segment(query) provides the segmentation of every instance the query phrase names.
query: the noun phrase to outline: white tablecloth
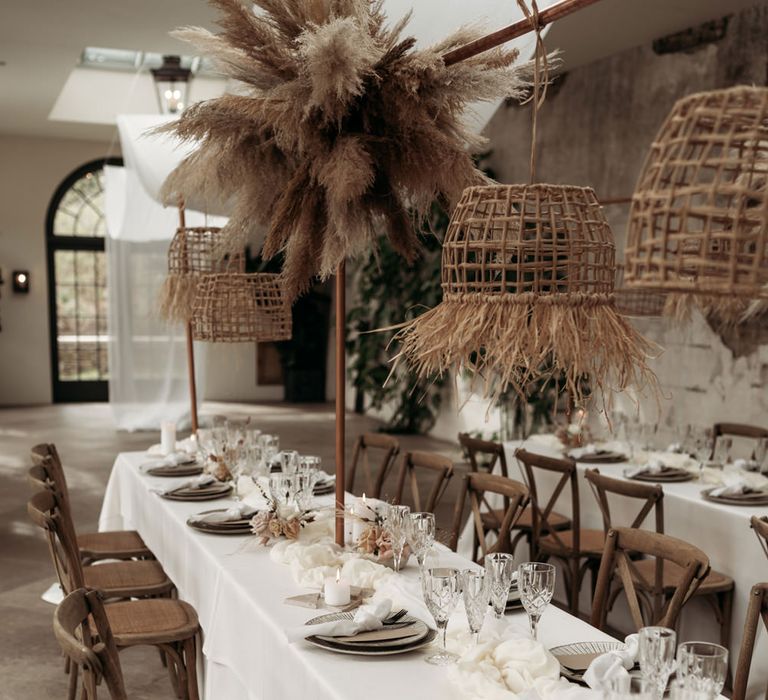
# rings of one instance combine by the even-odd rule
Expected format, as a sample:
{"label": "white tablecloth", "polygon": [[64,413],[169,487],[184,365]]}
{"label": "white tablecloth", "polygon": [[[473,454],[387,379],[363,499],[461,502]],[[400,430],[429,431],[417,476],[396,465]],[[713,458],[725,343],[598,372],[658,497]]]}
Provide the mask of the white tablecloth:
{"label": "white tablecloth", "polygon": [[[768,581],[768,562],[749,524],[751,515],[768,516],[768,507],[747,507],[723,505],[704,500],[700,493],[707,485],[694,481],[663,484],[665,532],[699,547],[709,556],[712,568],[733,578],[736,586],[732,619],[730,653],[734,669],[738,655],[750,589],[757,582]],[[703,601],[694,599],[683,610],[679,632],[682,640],[702,639],[719,642],[719,630],[711,610]],[[768,680],[768,640],[761,626],[753,658],[749,697],[763,698]],[[581,528],[603,529],[602,517],[596,500],[585,478],[579,480]],[[611,496],[611,518],[616,525],[629,525],[639,510],[637,501]],[[578,463],[580,475],[588,468],[595,468],[607,476],[622,478],[628,463],[610,464]],[[513,452],[524,443],[511,440],[504,445],[510,478],[519,480],[523,475]],[[535,436],[524,445],[529,451],[559,457],[563,455]],[[557,475],[550,476],[537,471],[537,485],[545,499],[550,495],[557,481]],[[470,521],[462,534],[458,550],[461,554],[470,551],[472,534]],[[567,487],[556,506],[558,512],[571,516],[570,491]],[[590,610],[589,581],[582,588],[581,610]],[[652,514],[644,526],[650,529],[654,527]]]}
{"label": "white tablecloth", "polygon": [[[138,467],[146,458],[145,453],[123,453],[117,457],[108,485],[100,519],[100,529],[137,529],[177,586],[180,597],[196,607],[204,633],[203,696],[209,700],[272,700],[305,697],[315,700],[358,700],[457,697],[444,669],[424,663],[424,651],[383,659],[336,655],[304,643],[289,644],[283,630],[301,624],[319,612],[286,605],[284,598],[306,592],[294,583],[288,568],[271,562],[268,550],[242,546],[250,538],[213,536],[194,531],[185,524],[188,516],[203,510],[226,506],[227,500],[198,503],[166,501],[148,490],[171,487],[173,480],[147,476]],[[610,637],[551,605],[542,616],[539,638],[549,646],[589,640],[606,640]],[[441,564],[465,568],[468,561],[446,550],[440,554]],[[410,563],[406,575],[415,576],[418,569]],[[458,615],[449,625],[467,624]],[[512,614],[525,624],[525,613]]]}

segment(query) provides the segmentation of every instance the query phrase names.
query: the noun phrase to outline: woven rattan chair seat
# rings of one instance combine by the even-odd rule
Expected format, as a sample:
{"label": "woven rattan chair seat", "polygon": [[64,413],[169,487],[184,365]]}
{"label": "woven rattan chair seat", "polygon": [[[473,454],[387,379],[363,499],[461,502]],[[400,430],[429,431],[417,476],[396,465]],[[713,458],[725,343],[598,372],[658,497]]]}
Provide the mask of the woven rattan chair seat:
{"label": "woven rattan chair seat", "polygon": [[[734,586],[734,580],[727,575],[711,570],[693,595],[699,596],[732,590]],[[635,578],[639,586],[652,589],[655,575],[656,559],[643,559],[633,563],[633,572],[638,574]],[[663,588],[671,590],[676,589],[680,584],[683,571],[681,567],[671,562],[665,561],[663,569]]]}
{"label": "woven rattan chair seat", "polygon": [[182,601],[167,599],[150,599],[146,600],[117,602],[107,604],[105,608],[114,637],[118,646],[123,647],[141,644],[159,644],[182,640],[195,634],[199,625],[197,615],[193,607]]}
{"label": "woven rattan chair seat", "polygon": [[136,531],[112,531],[110,532],[86,533],[77,536],[77,544],[82,556],[87,559],[129,559],[139,557],[149,557],[153,555]]}
{"label": "woven rattan chair seat", "polygon": [[97,564],[83,568],[84,582],[87,587],[101,591],[108,597],[142,597],[152,595],[161,595],[171,590],[173,585],[157,561],[129,561],[124,562]]}
{"label": "woven rattan chair seat", "polygon": [[[573,530],[560,531],[557,536],[560,541],[552,535],[542,537],[539,541],[540,548],[543,552],[562,555],[573,551]],[[603,552],[605,541],[605,535],[604,530],[580,529],[580,551],[583,555],[596,556],[600,556]],[[559,544],[561,540],[563,545]]]}
{"label": "woven rattan chair seat", "polygon": [[[481,515],[483,523],[486,527],[498,527],[504,514],[504,509],[496,509],[496,510],[485,512]],[[551,512],[548,517],[548,521],[555,530],[564,530],[571,528],[571,522],[569,518],[556,512]],[[521,514],[515,525],[515,529],[528,530],[533,529],[531,508],[527,507]],[[546,526],[542,524],[542,531],[546,531]]]}

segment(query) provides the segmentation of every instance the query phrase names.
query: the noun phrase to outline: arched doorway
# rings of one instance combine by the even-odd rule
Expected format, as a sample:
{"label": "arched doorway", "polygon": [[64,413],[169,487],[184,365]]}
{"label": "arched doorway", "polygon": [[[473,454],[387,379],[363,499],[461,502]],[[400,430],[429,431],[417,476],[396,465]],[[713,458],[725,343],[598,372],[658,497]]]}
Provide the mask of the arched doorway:
{"label": "arched doorway", "polygon": [[107,316],[107,289],[105,249],[106,227],[104,209],[103,165],[122,165],[121,159],[100,159],[86,163],[68,175],[56,190],[49,205],[46,220],[46,238],[48,265],[50,334],[53,392],[53,402],[106,401],[108,397]]}

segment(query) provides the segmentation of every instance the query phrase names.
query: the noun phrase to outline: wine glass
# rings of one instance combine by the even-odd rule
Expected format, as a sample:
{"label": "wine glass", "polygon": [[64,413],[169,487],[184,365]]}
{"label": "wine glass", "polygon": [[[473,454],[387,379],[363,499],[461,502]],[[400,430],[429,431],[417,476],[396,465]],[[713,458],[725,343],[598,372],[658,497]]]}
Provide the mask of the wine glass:
{"label": "wine glass", "polygon": [[758,471],[768,455],[768,438],[763,438],[759,438],[756,443],[753,454],[753,459],[757,466]]}
{"label": "wine glass", "polygon": [[698,427],[693,429],[693,447],[694,455],[699,463],[699,469],[701,470],[709,460],[712,452],[712,433],[710,429]]}
{"label": "wine glass", "polygon": [[551,564],[536,562],[522,563],[518,568],[518,584],[521,601],[528,615],[532,637],[537,640],[538,623],[544,610],[551,600],[554,592],[556,572],[555,567]]}
{"label": "wine glass", "polygon": [[271,496],[279,506],[283,506],[291,504],[294,499],[294,481],[293,476],[279,473],[269,475],[269,487]]}
{"label": "wine glass", "polygon": [[446,641],[446,633],[448,620],[458,603],[460,592],[459,570],[449,568],[428,568],[423,571],[421,576],[423,597],[429,611],[433,616],[442,640],[442,649],[426,658],[428,663],[440,666],[454,664],[459,656],[447,650]]}
{"label": "wine glass", "polygon": [[720,693],[724,685],[727,672],[728,658],[728,650],[724,647],[714,643],[693,641],[684,643],[678,647],[677,660],[677,676],[687,689],[706,693],[709,698],[716,698]]}
{"label": "wine glass", "polygon": [[279,451],[279,436],[262,433],[258,439],[258,443],[262,450],[262,454],[266,467],[267,474],[270,472],[272,462],[278,453]]}
{"label": "wine glass", "polygon": [[298,472],[292,475],[295,493],[295,500],[298,507],[302,510],[307,510],[311,505],[314,495],[314,488],[318,474],[314,471],[308,471],[306,472]]}
{"label": "wine glass", "polygon": [[654,684],[656,698],[659,700],[663,697],[669,677],[675,665],[676,635],[675,631],[664,627],[650,626],[639,629],[639,642],[638,659],[643,677],[649,680]]}
{"label": "wine glass", "polygon": [[731,437],[721,436],[716,439],[713,460],[718,465],[723,466],[731,461],[731,452],[733,441]]}
{"label": "wine glass", "polygon": [[609,680],[607,692],[605,694],[606,700],[654,700],[654,684],[648,679],[624,675]]}
{"label": "wine glass", "polygon": [[408,540],[412,550],[416,556],[420,569],[423,569],[426,556],[434,543],[435,535],[435,518],[433,513],[425,512],[417,512],[410,515],[410,531]]}
{"label": "wine glass", "polygon": [[279,458],[281,466],[282,474],[291,475],[295,474],[299,467],[299,453],[294,450],[282,450],[279,454]]}
{"label": "wine glass", "polygon": [[403,550],[406,543],[409,531],[410,517],[410,507],[401,505],[390,505],[386,511],[385,520],[385,525],[390,535],[392,548],[394,569],[395,572],[399,572],[402,558]]}
{"label": "wine glass", "polygon": [[462,573],[462,593],[469,627],[474,639],[475,647],[478,643],[479,636],[489,604],[490,592],[488,576],[485,570],[467,570]]}
{"label": "wine glass", "polygon": [[490,596],[496,619],[501,619],[506,609],[510,589],[514,576],[514,560],[512,554],[495,552],[488,554],[485,558],[485,566],[489,579]]}

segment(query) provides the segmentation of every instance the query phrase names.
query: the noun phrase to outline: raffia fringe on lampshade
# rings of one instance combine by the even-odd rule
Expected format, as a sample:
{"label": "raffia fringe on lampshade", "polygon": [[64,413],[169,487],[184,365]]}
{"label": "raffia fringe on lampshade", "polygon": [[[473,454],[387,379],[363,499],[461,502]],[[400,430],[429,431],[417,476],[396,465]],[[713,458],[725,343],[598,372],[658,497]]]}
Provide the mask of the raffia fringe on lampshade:
{"label": "raffia fringe on lampshade", "polygon": [[691,307],[698,306],[706,315],[735,323],[746,315],[759,313],[768,299],[768,88],[738,87],[691,95],[678,101],[657,135],[640,176],[631,207],[626,254],[627,286],[669,292],[664,312],[683,319],[690,315]]}
{"label": "raffia fringe on lampshade", "polygon": [[193,306],[192,325],[193,337],[197,340],[213,342],[256,342],[290,340],[292,331],[292,321],[291,308],[285,297],[280,275],[267,273],[248,274],[220,274],[206,275],[200,278]]}
{"label": "raffia fringe on lampshade", "polygon": [[220,273],[244,273],[244,257],[243,253],[222,254],[218,249],[219,228],[211,227],[185,227],[177,229],[168,251],[168,274],[161,290],[160,305],[161,316],[171,321],[186,322],[191,317],[198,283],[202,275]]}
{"label": "raffia fringe on lampshade", "polygon": [[656,379],[645,362],[657,349],[637,332],[614,308],[615,250],[613,236],[593,191],[588,188],[538,184],[534,185],[502,185],[467,188],[453,214],[443,246],[442,267],[443,300],[437,307],[404,324],[394,338],[402,347],[394,362],[407,361],[421,378],[441,374],[452,368],[467,368],[483,380],[483,395],[494,397],[509,387],[523,396],[530,381],[562,375],[573,398],[582,403],[582,380],[588,377],[592,390],[651,385],[656,388]]}

